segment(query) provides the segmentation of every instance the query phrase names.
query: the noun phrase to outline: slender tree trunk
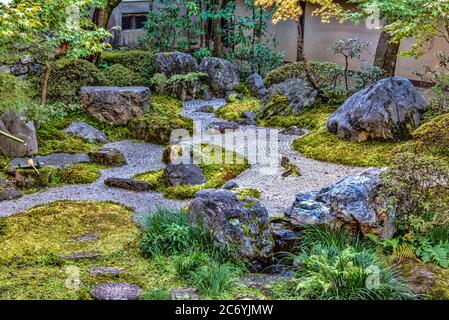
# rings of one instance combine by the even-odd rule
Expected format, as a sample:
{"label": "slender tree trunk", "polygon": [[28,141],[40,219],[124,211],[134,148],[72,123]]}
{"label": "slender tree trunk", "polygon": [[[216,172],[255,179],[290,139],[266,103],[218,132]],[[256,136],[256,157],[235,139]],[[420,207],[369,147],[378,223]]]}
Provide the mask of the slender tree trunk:
{"label": "slender tree trunk", "polygon": [[[213,54],[218,57],[222,57],[223,55],[223,43],[222,38],[221,21],[221,17],[214,19],[213,24],[214,43]],[[223,1],[224,0],[217,0],[216,5],[216,10],[219,11],[222,9]]]}
{"label": "slender tree trunk", "polygon": [[[397,62],[397,57],[399,50],[400,46],[400,42],[391,42],[392,38],[386,31],[382,31],[380,37],[377,47],[374,62],[374,66],[384,69],[384,74],[387,78],[395,75],[395,73]],[[385,23],[388,24],[388,22]]]}
{"label": "slender tree trunk", "polygon": [[47,98],[47,93],[48,83],[51,71],[51,64],[50,62],[46,62],[45,67],[45,71],[42,77],[41,82],[41,106],[44,107],[46,106]]}
{"label": "slender tree trunk", "polygon": [[303,61],[305,60],[304,47],[304,41],[302,25],[300,21],[298,21],[297,24],[298,37],[297,38],[297,54],[296,61],[299,62]]}
{"label": "slender tree trunk", "polygon": [[[203,17],[202,19],[201,17],[200,26],[201,24],[200,46],[202,48],[204,48],[206,45],[206,22]],[[207,7],[205,1],[203,1],[205,0],[201,1],[201,12],[205,12],[207,9]]]}

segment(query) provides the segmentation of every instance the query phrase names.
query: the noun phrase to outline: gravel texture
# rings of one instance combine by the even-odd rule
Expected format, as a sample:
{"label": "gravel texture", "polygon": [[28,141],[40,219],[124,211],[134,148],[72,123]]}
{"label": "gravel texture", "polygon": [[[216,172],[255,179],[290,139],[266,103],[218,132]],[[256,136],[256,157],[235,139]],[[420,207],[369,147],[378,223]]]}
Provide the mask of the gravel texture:
{"label": "gravel texture", "polygon": [[[70,200],[81,201],[85,200],[102,201],[110,201],[122,204],[135,210],[137,221],[141,221],[145,214],[160,206],[178,208],[185,205],[189,202],[164,199],[162,194],[154,192],[137,192],[107,187],[103,182],[109,178],[123,178],[128,179],[140,173],[161,169],[165,166],[161,161],[163,148],[157,145],[127,141],[107,143],[105,148],[115,148],[123,152],[128,164],[121,167],[109,168],[102,171],[100,179],[94,183],[87,185],[71,185],[47,190],[43,192],[24,196],[15,200],[0,202],[0,216],[7,216],[25,211],[37,206],[61,200]],[[259,134],[266,133],[268,137],[273,134],[278,134],[279,146],[279,152],[272,157],[270,167],[255,160],[250,160],[251,168],[234,180],[242,189],[250,188],[259,190],[262,194],[261,200],[267,207],[271,216],[283,215],[283,211],[292,204],[297,194],[312,191],[317,191],[324,187],[334,183],[346,176],[360,173],[364,169],[320,162],[305,158],[292,149],[292,142],[299,136],[283,135],[276,129],[259,128],[255,126],[242,126],[237,134],[257,129]],[[197,100],[184,103],[183,115],[193,119],[197,125],[201,123],[201,129],[196,132],[201,132],[205,138],[214,144],[222,144],[221,135],[208,136],[205,132],[207,125],[213,122],[222,121],[210,113],[195,112],[200,108],[206,105],[210,105],[217,109],[227,103],[224,99],[215,99],[211,101],[203,101]],[[282,156],[286,156],[301,170],[302,176],[282,178],[281,174],[285,171],[279,164]],[[241,139],[237,138],[231,150],[244,154],[250,148],[254,147],[255,141]]]}

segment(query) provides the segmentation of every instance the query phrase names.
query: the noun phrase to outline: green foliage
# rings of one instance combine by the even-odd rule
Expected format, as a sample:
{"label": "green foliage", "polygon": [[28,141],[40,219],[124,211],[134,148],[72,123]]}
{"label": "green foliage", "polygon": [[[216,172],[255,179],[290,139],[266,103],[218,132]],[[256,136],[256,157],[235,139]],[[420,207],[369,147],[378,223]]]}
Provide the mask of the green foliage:
{"label": "green foliage", "polygon": [[137,118],[130,123],[129,127],[135,138],[145,140],[146,142],[164,145],[169,143],[173,131],[177,129],[184,129],[191,133],[193,129],[193,121],[180,115],[182,108],[181,102],[177,99],[165,96],[152,96],[152,102],[148,111],[146,114]]}
{"label": "green foliage", "polygon": [[18,78],[8,73],[6,73],[0,70],[0,112],[4,112],[9,110],[13,110],[17,112],[26,111],[32,102],[29,96],[30,84],[26,81]]}
{"label": "green foliage", "polygon": [[172,258],[175,270],[178,276],[188,278],[190,273],[201,267],[209,264],[211,257],[207,253],[194,250],[190,252],[188,251],[183,254],[185,255],[179,255]]}
{"label": "green foliage", "polygon": [[398,276],[393,268],[387,263],[383,257],[376,253],[375,248],[365,241],[356,236],[350,236],[341,231],[333,231],[327,228],[308,227],[303,232],[300,247],[300,253],[293,258],[297,267],[295,280],[297,284],[295,291],[297,297],[301,299],[348,300],[387,300],[410,299],[414,298],[404,281]]}
{"label": "green foliage", "polygon": [[225,264],[220,264],[214,261],[213,261],[207,265],[201,267],[190,273],[189,278],[190,283],[197,288],[204,294],[211,297],[217,297],[221,295],[225,290],[229,290],[232,286],[234,281],[238,276],[241,272],[241,270],[234,268],[236,267],[231,265]]}
{"label": "green foliage", "polygon": [[388,197],[391,207],[397,211],[397,222],[399,230],[403,233],[411,233],[417,236],[424,236],[435,226],[447,224],[447,214],[449,210],[449,168],[445,162],[428,156],[424,156],[411,153],[403,153],[393,157],[390,167],[383,176],[383,186],[381,192]]}
{"label": "green foliage", "polygon": [[106,68],[102,73],[105,80],[105,85],[110,86],[117,86],[121,87],[134,86],[144,86],[145,82],[144,78],[139,74],[127,68],[120,64],[115,64]]}
{"label": "green foliage", "polygon": [[260,102],[258,99],[246,97],[244,99],[229,103],[224,106],[220,108],[215,112],[216,116],[225,120],[235,122],[243,120],[242,113],[246,111],[257,112],[260,108]]}
{"label": "green foliage", "polygon": [[[95,86],[104,84],[105,79],[104,78],[101,71],[93,64],[85,60],[62,59],[51,65],[51,75],[48,84],[48,99],[52,100],[61,101],[65,103],[77,103],[79,100],[79,93],[82,86]],[[40,76],[35,78],[37,86],[40,91]]]}
{"label": "green foliage", "polygon": [[424,119],[422,119],[426,122],[438,116],[442,115],[446,113],[449,113],[449,97],[447,97],[443,92],[436,97],[432,98],[428,104],[424,115]]}
{"label": "green foliage", "polygon": [[279,67],[283,65],[286,56],[286,52],[281,52],[272,49],[260,43],[257,43],[253,45],[248,47],[244,46],[238,49],[234,54],[238,58],[240,67],[240,71],[242,78],[247,78],[251,74],[256,72],[262,76],[267,75],[270,71]]}
{"label": "green foliage", "polygon": [[208,76],[204,73],[200,72],[194,72],[186,74],[176,74],[169,78],[167,78],[165,74],[159,73],[155,74],[149,82],[152,87],[157,93],[170,95],[176,98],[183,98],[178,96],[189,88],[194,88],[196,84],[200,82]]}
{"label": "green foliage", "polygon": [[207,48],[198,48],[193,54],[193,55],[197,60],[199,63],[203,58],[212,56],[212,55],[211,51]]}
{"label": "green foliage", "polygon": [[141,299],[143,300],[152,301],[156,301],[171,300],[169,299],[170,297],[168,291],[163,289],[153,289],[153,290],[143,293]]}
{"label": "green foliage", "polygon": [[154,72],[154,54],[147,50],[114,50],[112,51],[106,51],[101,54],[100,67],[106,68],[114,65],[119,64],[131,70],[140,76],[147,83],[149,79],[153,76]]}

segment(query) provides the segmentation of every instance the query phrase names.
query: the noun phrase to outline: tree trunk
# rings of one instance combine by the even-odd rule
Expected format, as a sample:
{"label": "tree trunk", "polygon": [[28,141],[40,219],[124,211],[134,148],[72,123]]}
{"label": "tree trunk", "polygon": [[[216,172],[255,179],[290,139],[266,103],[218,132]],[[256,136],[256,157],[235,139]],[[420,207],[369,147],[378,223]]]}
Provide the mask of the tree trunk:
{"label": "tree trunk", "polygon": [[397,57],[399,50],[400,46],[400,42],[391,42],[392,37],[385,31],[382,31],[380,37],[377,47],[374,62],[374,66],[384,69],[384,74],[387,78],[395,75],[396,66],[397,62]]}
{"label": "tree trunk", "polygon": [[[213,54],[218,57],[222,57],[223,55],[223,45],[222,38],[221,21],[221,17],[214,19],[213,24],[214,43]],[[223,0],[217,0],[216,4],[216,8],[217,12],[221,10],[223,4]]]}
{"label": "tree trunk", "polygon": [[46,62],[45,67],[45,71],[42,77],[41,82],[41,106],[44,107],[46,106],[47,96],[47,91],[48,83],[51,71],[51,66],[50,62]]}
{"label": "tree trunk", "polygon": [[303,13],[302,15],[298,17],[297,26],[297,34],[298,32],[297,39],[297,53],[296,62],[300,62],[305,60],[304,45],[304,35],[305,31],[304,27],[305,25],[305,21],[306,7],[305,2],[301,1],[299,1],[299,3],[302,9]]}

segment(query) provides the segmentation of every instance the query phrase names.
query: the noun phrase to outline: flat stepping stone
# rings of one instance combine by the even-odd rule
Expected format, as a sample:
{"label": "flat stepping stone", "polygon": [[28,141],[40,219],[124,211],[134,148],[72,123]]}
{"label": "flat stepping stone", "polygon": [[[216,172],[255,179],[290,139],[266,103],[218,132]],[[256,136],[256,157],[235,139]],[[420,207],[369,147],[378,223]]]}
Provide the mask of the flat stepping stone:
{"label": "flat stepping stone", "polygon": [[78,137],[92,143],[98,143],[103,144],[108,143],[107,137],[103,132],[92,126],[84,122],[72,122],[67,129],[64,130],[64,133],[70,135]]}
{"label": "flat stepping stone", "polygon": [[96,267],[89,269],[89,273],[94,276],[102,276],[107,275],[118,276],[124,272],[124,270],[116,267]]}
{"label": "flat stepping stone", "polygon": [[129,190],[133,191],[142,192],[148,191],[150,190],[150,186],[147,182],[135,180],[127,179],[114,178],[110,178],[105,180],[105,185],[111,187]]}
{"label": "flat stepping stone", "polygon": [[68,260],[93,260],[99,258],[101,255],[97,253],[71,253],[73,254],[65,255],[61,256],[61,258]]}
{"label": "flat stepping stone", "polygon": [[99,233],[90,233],[92,234],[88,234],[78,237],[69,239],[69,242],[90,242],[95,241],[99,239],[100,235]]}
{"label": "flat stepping stone", "polygon": [[172,300],[200,300],[200,298],[198,294],[198,290],[195,288],[175,288],[170,291],[170,295]]}
{"label": "flat stepping stone", "polygon": [[109,283],[97,284],[91,292],[92,297],[96,300],[137,300],[141,294],[141,290],[139,286],[131,284],[124,282],[107,282]]}
{"label": "flat stepping stone", "polygon": [[[45,166],[49,166],[54,167],[60,169],[64,169],[70,167],[71,165],[83,163],[92,163],[88,154],[72,154],[58,153],[45,156],[40,156],[32,157],[35,165],[40,167]],[[7,168],[7,172],[12,175],[13,175],[18,168],[30,168],[27,161],[31,158],[16,158],[9,163]]]}
{"label": "flat stepping stone", "polygon": [[0,190],[0,202],[5,201],[14,200],[19,198],[23,196],[23,194],[16,190],[12,189],[7,189],[3,190]]}

